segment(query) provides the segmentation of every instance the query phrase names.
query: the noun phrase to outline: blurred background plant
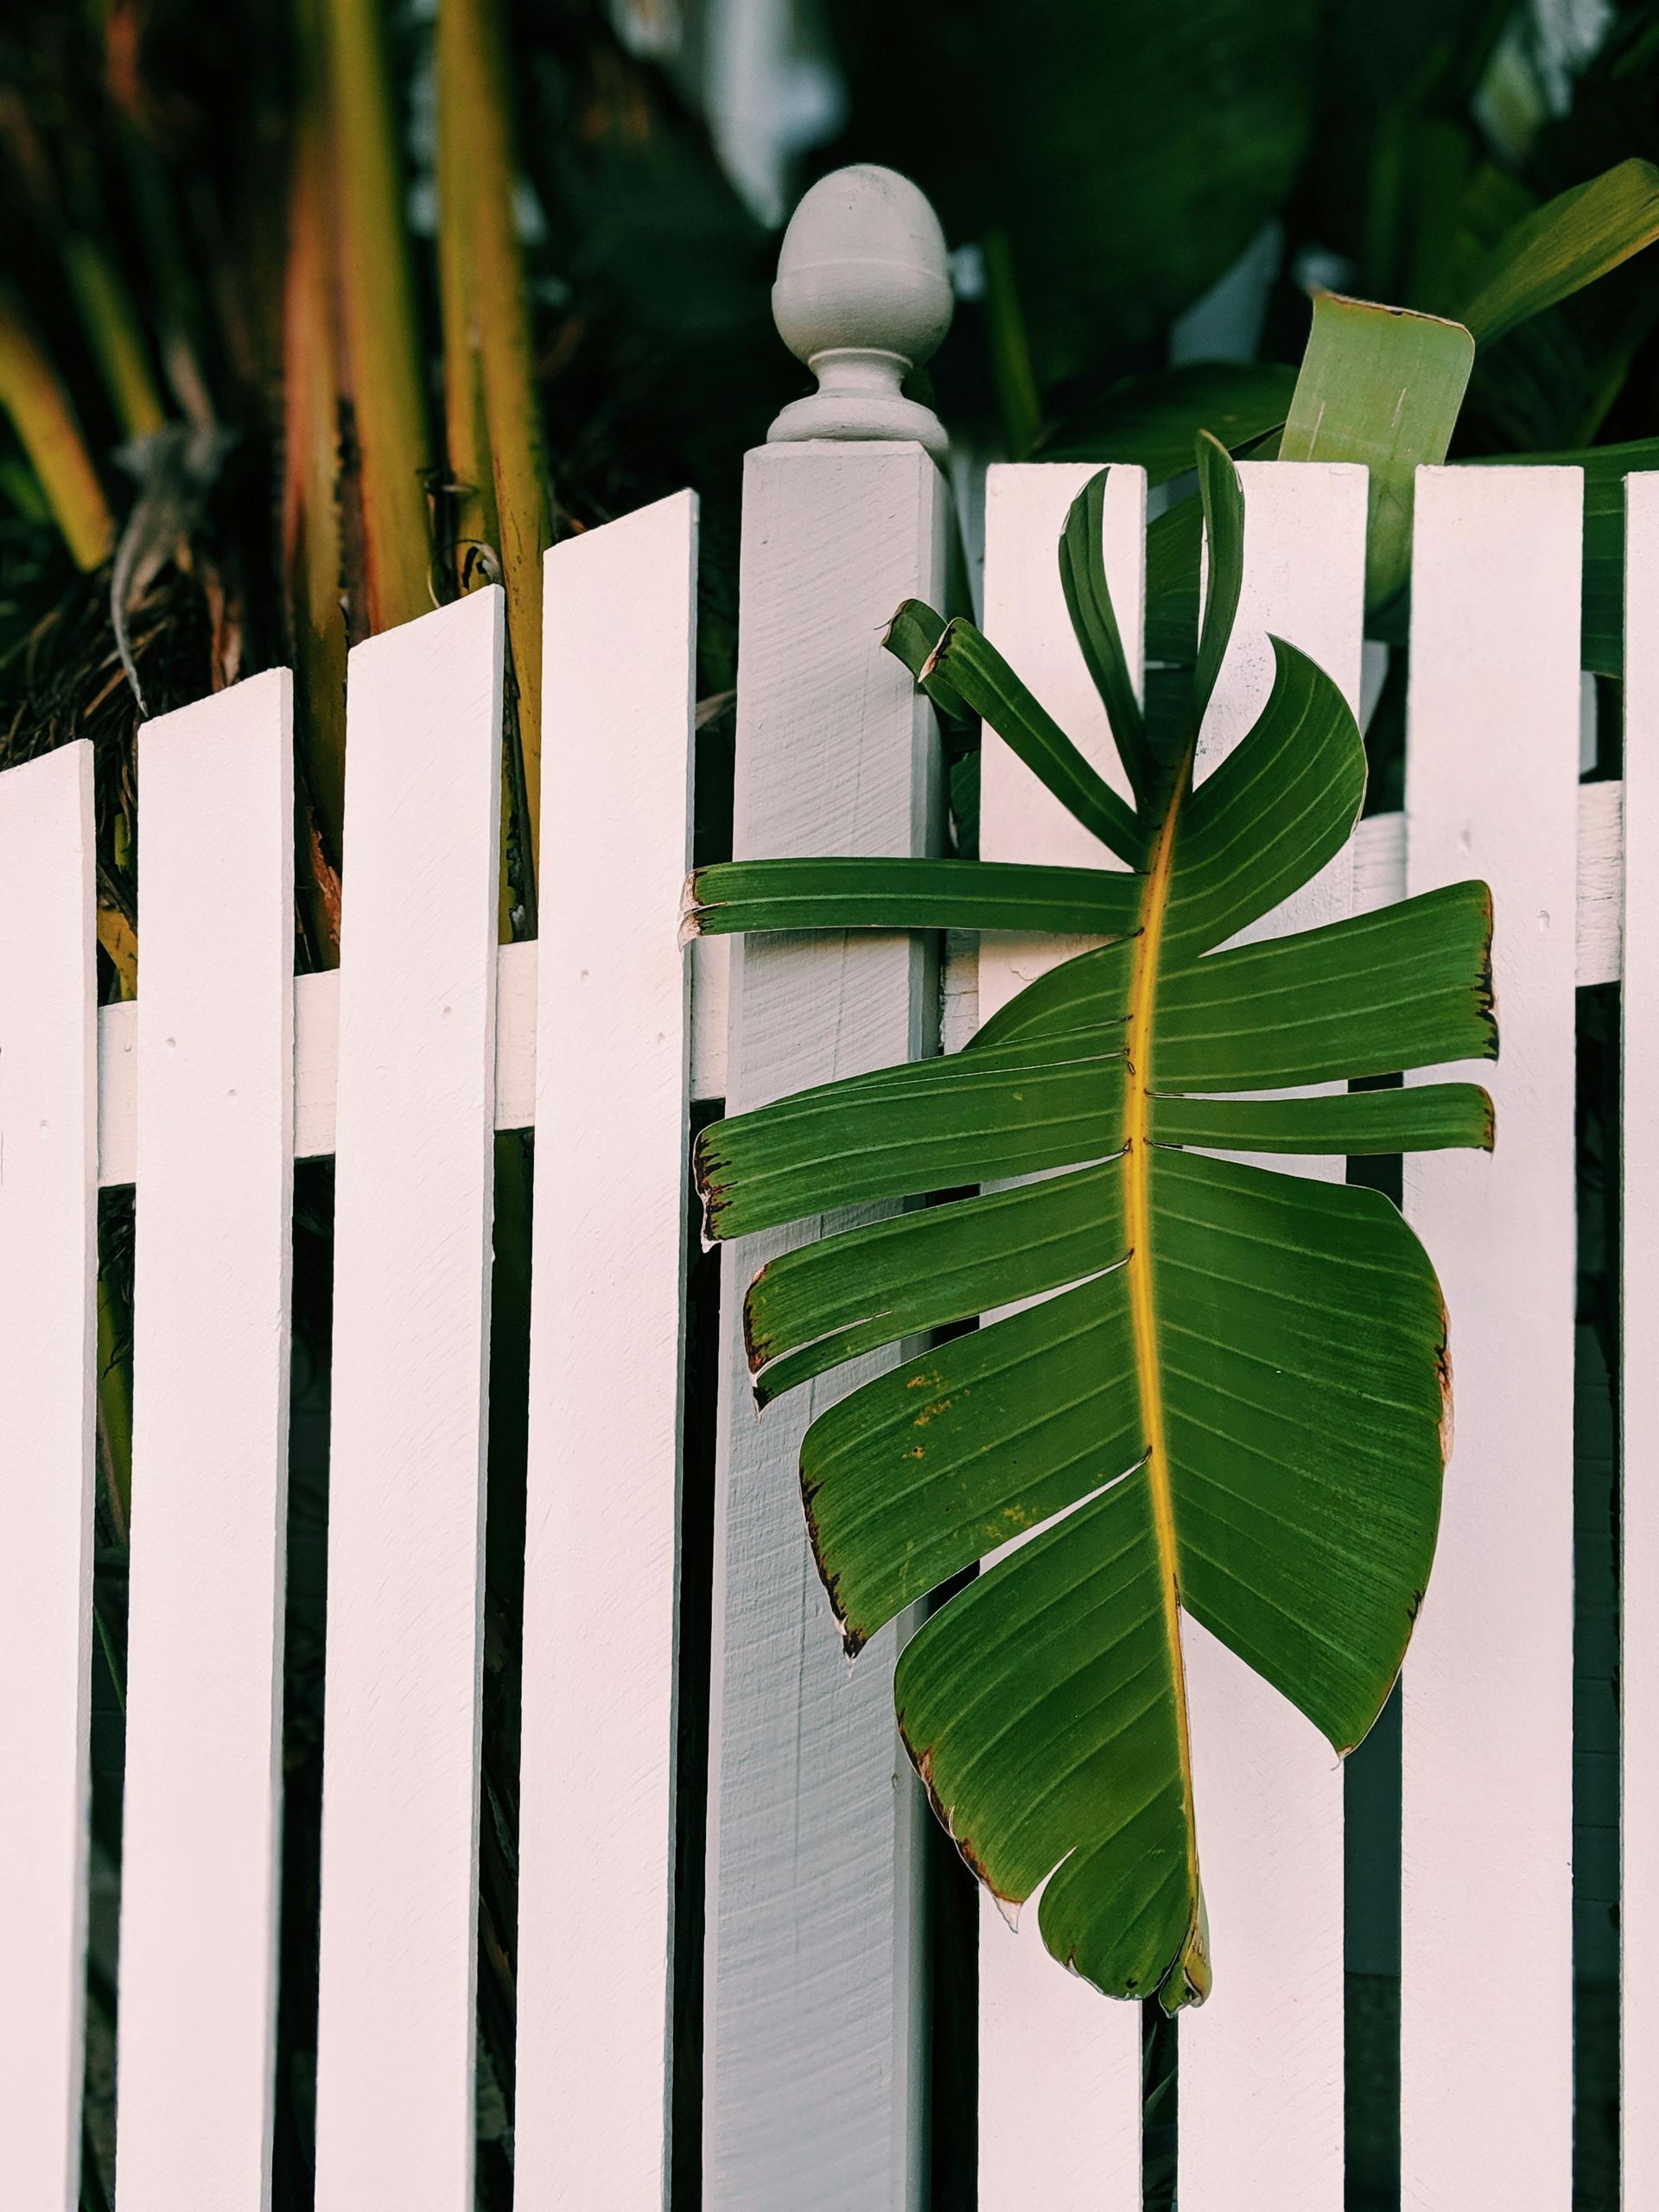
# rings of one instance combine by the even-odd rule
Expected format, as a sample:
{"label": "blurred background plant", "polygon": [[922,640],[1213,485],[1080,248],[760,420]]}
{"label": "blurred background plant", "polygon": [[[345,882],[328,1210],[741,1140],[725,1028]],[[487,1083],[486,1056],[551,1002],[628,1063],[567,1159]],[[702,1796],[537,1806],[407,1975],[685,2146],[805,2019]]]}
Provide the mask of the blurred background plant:
{"label": "blurred background plant", "polygon": [[[1201,423],[1240,453],[1373,462],[1372,627],[1391,646],[1369,737],[1376,804],[1398,804],[1410,465],[1420,459],[1588,455],[1585,658],[1599,696],[1593,774],[1618,773],[1621,476],[1659,462],[1659,4],[1611,0],[84,0],[14,12],[0,32],[0,764],[92,738],[99,766],[99,941],[105,994],[131,995],[139,959],[132,740],[143,714],[162,711],[261,668],[297,670],[297,957],[302,966],[337,959],[347,650],[481,582],[507,592],[512,663],[503,935],[534,934],[541,728],[538,556],[558,534],[696,485],[702,495],[699,859],[725,856],[728,830],[740,461],[801,376],[772,336],[771,232],[810,175],[844,159],[886,160],[929,191],[947,226],[960,298],[956,332],[936,365],[971,569],[982,466],[988,459],[1137,460],[1155,488],[1148,623],[1154,658],[1187,650],[1197,570],[1190,506],[1182,499]],[[1617,1048],[1610,997],[1585,994],[1582,1062],[1584,1433],[1580,1472],[1580,2131],[1576,2205],[1613,2202],[1615,1599],[1605,1197],[1614,1187],[1616,1125],[1602,1109]],[[331,1188],[324,1164],[302,1166],[296,1200],[297,1328],[287,1681],[287,1831],[276,2202],[308,2203],[319,1790]],[[480,2204],[511,2202],[518,1568],[528,1211],[525,1141],[499,1149],[480,1999]],[[93,1940],[84,2203],[112,2190],[112,2040],[129,1497],[129,1192],[105,1194]],[[1396,2202],[1397,1936],[1385,1910],[1350,1914],[1351,2207]],[[1350,1767],[1354,1897],[1383,1896],[1398,1859],[1389,1733]],[[971,2033],[944,2033],[937,2054],[934,2199],[970,2202]],[[1148,2042],[1148,2146],[1171,2141],[1176,2078],[1167,2041]],[[976,836],[976,756],[958,740],[951,798],[959,846]],[[941,2018],[971,2015],[971,1943],[940,1970]],[[696,2202],[695,2099],[682,2114],[676,2203]],[[1336,294],[1416,311],[1408,319],[1324,301],[1309,347],[1310,296]],[[694,2041],[695,1975],[686,1980],[683,2033]]]}

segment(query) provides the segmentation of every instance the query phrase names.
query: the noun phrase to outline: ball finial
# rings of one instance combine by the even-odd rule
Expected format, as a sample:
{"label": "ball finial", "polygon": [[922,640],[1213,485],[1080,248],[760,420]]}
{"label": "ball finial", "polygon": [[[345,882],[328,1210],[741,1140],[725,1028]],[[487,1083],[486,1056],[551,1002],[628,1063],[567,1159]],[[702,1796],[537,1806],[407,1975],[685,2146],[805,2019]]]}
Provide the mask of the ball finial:
{"label": "ball finial", "polygon": [[949,328],[953,304],[944,237],[930,202],[909,179],[876,164],[855,164],[819,180],[801,200],[785,233],[772,296],[774,321],[787,346],[818,377],[818,391],[784,409],[768,432],[772,442],[816,439],[910,439],[940,458],[946,450],[945,434],[931,410],[903,397],[900,387],[908,371],[930,359]]}

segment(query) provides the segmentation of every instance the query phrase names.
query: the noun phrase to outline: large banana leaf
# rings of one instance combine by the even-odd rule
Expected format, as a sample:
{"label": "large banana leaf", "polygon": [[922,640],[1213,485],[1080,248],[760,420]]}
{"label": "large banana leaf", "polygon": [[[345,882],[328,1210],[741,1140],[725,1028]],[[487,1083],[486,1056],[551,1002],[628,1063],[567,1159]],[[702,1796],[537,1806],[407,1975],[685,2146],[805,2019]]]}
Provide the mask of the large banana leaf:
{"label": "large banana leaf", "polygon": [[[1364,758],[1352,715],[1328,677],[1280,641],[1273,694],[1249,736],[1195,788],[1193,741],[1232,626],[1243,562],[1243,494],[1225,450],[1209,439],[1198,449],[1212,578],[1181,752],[1162,760],[1141,722],[1099,558],[1100,478],[1073,506],[1059,549],[1064,588],[1137,797],[1133,813],[1094,774],[978,633],[910,605],[888,639],[926,688],[984,715],[1128,868],[1054,870],[920,861],[739,862],[692,878],[689,928],[1077,927],[1088,913],[1103,942],[1032,984],[957,1054],[832,1084],[713,1126],[699,1141],[697,1167],[711,1232],[723,1237],[899,1198],[939,1200],[843,1227],[770,1262],[748,1290],[746,1334],[761,1402],[862,1353],[910,1339],[899,1363],[817,1416],[803,1440],[800,1478],[814,1551],[849,1649],[965,1568],[983,1570],[929,1619],[900,1657],[896,1695],[905,1741],[962,1856],[999,1898],[1015,1906],[1038,1891],[1048,1948],[1105,1992],[1181,2006],[1211,1985],[1180,1627],[1184,1611],[1225,1641],[1345,1753],[1372,1725],[1398,1671],[1434,1552],[1447,1426],[1446,1319],[1430,1261],[1395,1208],[1369,1189],[1291,1177],[1217,1153],[1356,1154],[1492,1142],[1489,1099],[1469,1083],[1283,1096],[1285,1089],[1492,1055],[1489,894],[1470,882],[1336,925],[1258,944],[1232,942],[1319,870],[1350,836],[1362,799]],[[984,1326],[918,1352],[927,1332],[988,1313]]]}

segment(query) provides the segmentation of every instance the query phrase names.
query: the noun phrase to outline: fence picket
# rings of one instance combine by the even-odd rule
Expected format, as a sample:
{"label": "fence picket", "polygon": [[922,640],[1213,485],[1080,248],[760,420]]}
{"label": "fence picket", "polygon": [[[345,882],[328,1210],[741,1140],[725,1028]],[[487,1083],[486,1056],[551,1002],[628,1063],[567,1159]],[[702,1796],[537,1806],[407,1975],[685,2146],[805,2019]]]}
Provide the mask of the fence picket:
{"label": "fence picket", "polygon": [[92,746],[81,741],[0,774],[0,2202],[69,2212],[79,2203],[93,1447],[95,1210],[95,1007]]}
{"label": "fence picket", "polygon": [[[1181,2202],[1192,2212],[1340,2212],[1344,2189],[1344,1792],[1339,1762],[1310,1722],[1190,1616],[1183,1621],[1193,1737],[1194,1784],[1203,1876],[1215,1948],[1215,1992],[1180,2044],[1179,2155]],[[1245,574],[1233,637],[1200,741],[1198,774],[1208,772],[1243,737],[1272,689],[1272,634],[1308,652],[1357,706],[1363,639],[1367,475],[1351,466],[1258,463],[1241,467],[1246,497]],[[1341,918],[1354,907],[1352,844],[1247,937],[1280,935]],[[1277,1159],[1274,1169],[1343,1179],[1344,1162]]]}
{"label": "fence picket", "polygon": [[688,860],[695,657],[696,500],[687,493],[569,541],[546,556],[543,727],[558,735],[544,786],[529,1459],[520,1805],[520,1920],[515,2174],[521,2200],[539,2206],[654,2212],[664,2202],[664,2124],[671,2083],[671,2005],[680,1414],[689,1046],[689,966],[676,946],[676,890]]}
{"label": "fence picket", "polygon": [[1659,1078],[1659,841],[1656,839],[1656,763],[1659,759],[1659,477],[1641,474],[1626,479],[1627,518],[1624,826],[1623,1146],[1621,1515],[1622,1870],[1620,1920],[1622,2019],[1622,2202],[1632,2209],[1659,2200],[1659,2103],[1649,2090],[1659,2060],[1659,1491],[1651,1478],[1659,1438],[1659,1269],[1654,1252],[1659,1224],[1659,1154],[1645,1135]]}
{"label": "fence picket", "polygon": [[317,2101],[317,2212],[471,2212],[474,2189],[475,1929],[483,1491],[493,1154],[493,1050],[503,620],[500,589],[491,588],[355,649],[350,671],[338,1086],[334,1305]]}
{"label": "fence picket", "polygon": [[1434,1259],[1449,1309],[1459,1441],[1449,1465],[1434,1575],[1404,1671],[1402,2003],[1402,2149],[1403,2202],[1427,2212],[1502,2203],[1508,2212],[1560,2212],[1571,2197],[1574,1014],[1581,477],[1575,469],[1451,469],[1419,472],[1408,746],[1408,891],[1478,875],[1492,885],[1502,1061],[1467,1071],[1490,1085],[1497,1108],[1497,1148],[1490,1160],[1454,1153],[1407,1160],[1406,1205]]}
{"label": "fence picket", "polygon": [[123,2212],[257,2212],[270,2199],[287,1465],[293,1079],[293,805],[290,678],[275,671],[145,725],[138,741],[143,998],[139,1001],[132,1476],[116,2163]]}
{"label": "fence picket", "polygon": [[[882,1632],[849,1669],[808,1548],[797,1484],[799,1441],[809,1415],[881,1363],[866,1362],[755,1413],[741,1336],[741,1293],[776,1240],[749,1238],[725,1254],[713,1630],[703,2185],[709,2212],[817,2212],[857,2202],[910,2212],[920,2195],[923,2113],[919,1821],[926,1810],[893,1723],[893,1632]],[[918,445],[875,442],[775,444],[749,455],[745,491],[734,845],[739,856],[922,850],[938,799],[931,721],[901,667],[880,650],[884,626],[904,597],[943,598],[946,506],[943,480]],[[728,1109],[741,1111],[798,1087],[916,1056],[938,1038],[928,951],[917,938],[899,936],[734,944]]]}
{"label": "fence picket", "polygon": [[[1141,2204],[1141,2054],[1138,2010],[1103,2001],[1095,1991],[1065,1975],[1046,1955],[1032,1904],[1014,1936],[988,1896],[980,1904],[980,2212],[1127,2212]],[[987,475],[985,626],[988,635],[1098,770],[1127,792],[1101,702],[1071,631],[1058,571],[1057,547],[1068,505],[1096,471],[1086,464],[995,466]],[[1116,865],[1003,742],[987,728],[982,751],[981,852],[985,860],[1072,865]],[[1138,467],[1113,470],[1103,522],[1104,555],[1122,636],[1139,677],[1145,557],[1145,474]],[[980,942],[978,1014],[988,1018],[1031,980],[1084,944],[988,933]]]}

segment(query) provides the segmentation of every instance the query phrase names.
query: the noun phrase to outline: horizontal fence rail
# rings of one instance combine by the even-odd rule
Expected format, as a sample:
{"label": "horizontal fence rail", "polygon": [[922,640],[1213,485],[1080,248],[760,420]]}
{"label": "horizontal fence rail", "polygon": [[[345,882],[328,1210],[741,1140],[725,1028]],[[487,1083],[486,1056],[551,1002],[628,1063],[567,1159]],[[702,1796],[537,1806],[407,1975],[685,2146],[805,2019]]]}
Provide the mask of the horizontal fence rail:
{"label": "horizontal fence rail", "polygon": [[[1613,779],[1577,788],[1576,981],[1580,987],[1617,982],[1621,976],[1624,857],[1623,785]],[[336,971],[296,976],[295,1153],[301,1159],[327,1156],[334,1151],[340,977]],[[498,947],[495,1069],[496,1127],[504,1130],[535,1126],[538,945],[534,940]],[[99,1007],[98,1180],[105,1188],[136,1181],[137,1000]],[[688,948],[691,993],[690,1095],[695,1103],[726,1097],[731,938],[696,939]],[[1370,911],[1406,896],[1405,816],[1395,812],[1371,815],[1359,823],[1353,843],[1354,910]],[[986,966],[973,933],[952,931],[941,986],[944,1048],[959,1049],[979,1023]]]}
{"label": "horizontal fence rail", "polygon": [[[700,2155],[708,2212],[924,2212],[930,2040],[977,2041],[981,2212],[1140,2212],[1146,2146],[1139,2010],[1099,1999],[987,1904],[966,2023],[930,2011],[924,1806],[891,1715],[891,1634],[849,1671],[805,1548],[794,1474],[806,1397],[753,1408],[737,1302],[759,1249],[726,1255],[716,1434],[711,1650],[686,1653],[687,1136],[692,1107],[755,1104],[800,1083],[959,1048],[1027,981],[1078,946],[962,934],[676,949],[680,879],[691,850],[697,510],[689,493],[572,538],[546,569],[540,943],[497,943],[504,636],[493,588],[374,640],[352,658],[341,969],[293,977],[290,699],[279,672],[149,724],[140,736],[140,982],[135,1001],[99,1007],[91,752],[83,745],[0,774],[0,2205],[70,2212],[78,2200],[99,1187],[136,1186],[138,1246],[118,2152],[122,2212],[259,2212],[270,2183],[294,1162],[336,1166],[333,1396],[317,2087],[319,2212],[470,2212],[493,1208],[531,1217],[516,2174],[525,2203],[656,2212]],[[1573,2145],[1574,988],[1624,982],[1624,1907],[1625,2202],[1659,2190],[1659,2131],[1642,2085],[1659,2056],[1652,1088],[1659,499],[1630,486],[1625,779],[1582,782],[1578,473],[1503,467],[1419,473],[1404,811],[1369,817],[1279,931],[1474,874],[1493,883],[1502,1055],[1492,1159],[1438,1155],[1408,1166],[1405,1196],[1446,1287],[1458,1393],[1440,1559],[1403,1681],[1400,2135],[1404,2203],[1569,2212]],[[1178,2125],[1182,2212],[1342,2212],[1351,1796],[1333,1755],[1288,1705],[1190,1628],[1195,1767],[1217,1959],[1211,2004],[1182,2020]],[[909,593],[942,598],[949,541],[944,480],[921,446],[879,437],[769,446],[747,488],[735,836],[739,854],[938,850],[944,832],[931,719],[879,641]],[[1265,694],[1270,631],[1311,651],[1352,700],[1376,696],[1364,641],[1363,473],[1252,463],[1239,626],[1203,734],[1206,769],[1241,736]],[[1117,776],[1053,561],[1061,517],[1090,470],[994,469],[986,504],[986,629],[1103,772]],[[986,859],[1096,862],[1098,850],[988,731],[981,757]],[[1141,661],[1147,496],[1140,472],[1115,472],[1104,558],[1134,665]],[[709,1667],[705,1864],[683,1818],[687,1683]],[[700,2084],[687,1908],[706,1923]]]}

